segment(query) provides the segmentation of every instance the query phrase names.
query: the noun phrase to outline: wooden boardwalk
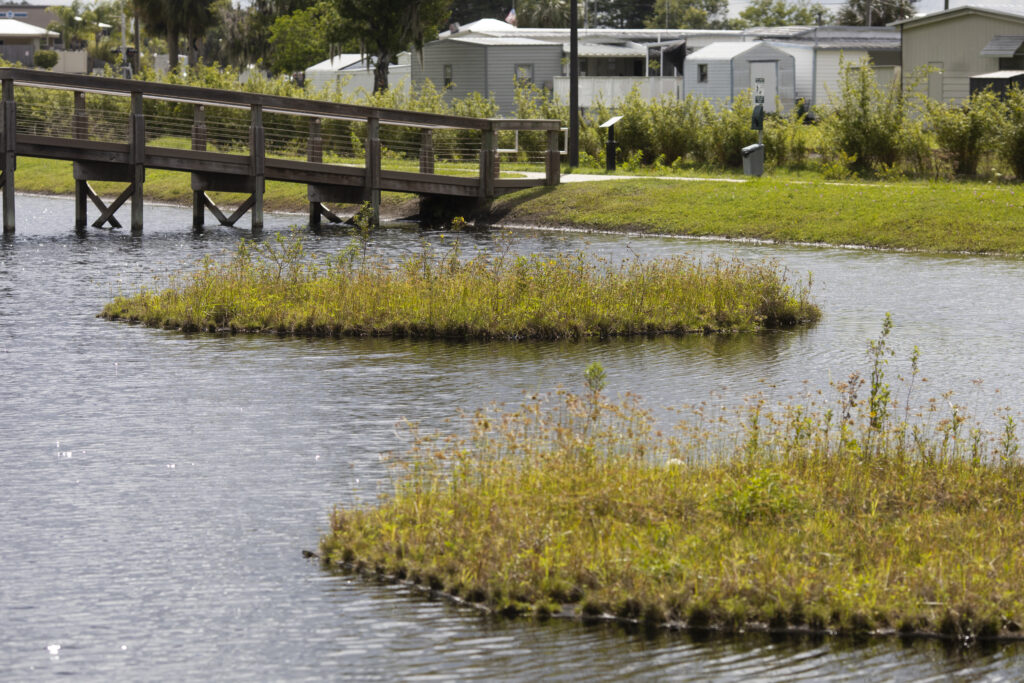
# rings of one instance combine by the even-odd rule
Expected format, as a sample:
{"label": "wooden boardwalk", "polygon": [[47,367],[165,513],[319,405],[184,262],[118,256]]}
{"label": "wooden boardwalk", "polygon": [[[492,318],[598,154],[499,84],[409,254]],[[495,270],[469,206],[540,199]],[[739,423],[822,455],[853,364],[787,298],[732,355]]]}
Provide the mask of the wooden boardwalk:
{"label": "wooden boardwalk", "polygon": [[[272,180],[305,184],[310,205],[310,225],[318,225],[323,217],[338,221],[324,203],[370,203],[377,218],[381,191],[407,192],[463,207],[478,207],[503,194],[538,185],[556,185],[560,182],[559,121],[551,120],[477,119],[142,81],[61,74],[22,68],[0,68],[0,184],[3,190],[3,233],[15,232],[15,169],[19,155],[73,161],[76,203],[75,228],[85,228],[90,200],[101,212],[93,224],[119,226],[115,213],[129,202],[131,231],[143,229],[143,191],[147,168],[191,173],[194,228],[203,227],[207,208],[222,225],[233,225],[248,211],[253,231],[262,230],[265,181]],[[539,160],[545,172],[524,178],[500,178],[498,136],[504,131],[527,131],[546,136],[546,149]],[[249,197],[228,216],[207,194],[212,191],[245,193]],[[127,184],[124,190],[109,206],[93,190],[89,181],[119,181]]]}

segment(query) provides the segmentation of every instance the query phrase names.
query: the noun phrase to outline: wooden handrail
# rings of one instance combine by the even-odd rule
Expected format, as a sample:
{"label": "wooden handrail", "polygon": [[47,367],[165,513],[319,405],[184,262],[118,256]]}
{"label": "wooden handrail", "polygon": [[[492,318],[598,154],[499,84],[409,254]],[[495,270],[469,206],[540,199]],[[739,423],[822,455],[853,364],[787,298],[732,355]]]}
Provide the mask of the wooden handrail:
{"label": "wooden handrail", "polygon": [[150,98],[174,100],[204,104],[250,108],[255,105],[260,105],[265,113],[281,113],[348,120],[362,120],[374,118],[385,124],[430,128],[459,128],[483,130],[557,130],[561,125],[559,121],[551,119],[486,119],[408,111],[262,94],[164,83],[59,73],[24,68],[0,68],[0,80],[14,80],[17,85],[25,85],[128,96],[135,92]]}

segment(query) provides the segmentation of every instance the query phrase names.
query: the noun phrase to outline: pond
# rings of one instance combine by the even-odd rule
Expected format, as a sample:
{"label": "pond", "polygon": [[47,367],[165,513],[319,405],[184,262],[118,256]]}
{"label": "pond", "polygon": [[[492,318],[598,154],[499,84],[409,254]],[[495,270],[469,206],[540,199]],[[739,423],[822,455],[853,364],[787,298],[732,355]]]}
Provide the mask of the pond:
{"label": "pond", "polygon": [[[247,233],[219,228],[193,235],[190,210],[147,205],[144,236],[97,230],[75,235],[71,200],[19,196],[19,231],[0,248],[0,679],[70,674],[93,679],[465,678],[548,679],[637,677],[728,680],[994,678],[1024,677],[1024,658],[1018,645],[963,650],[925,641],[772,639],[764,636],[698,639],[677,633],[647,636],[609,627],[493,620],[395,586],[378,585],[324,572],[300,553],[315,548],[332,506],[369,501],[389,486],[384,454],[405,449],[404,420],[439,429],[462,410],[581,382],[583,368],[596,359],[606,367],[611,394],[633,390],[654,407],[712,399],[735,404],[758,391],[776,400],[821,389],[866,366],[865,341],[877,335],[886,310],[895,318],[893,372],[905,371],[911,347],[918,344],[931,396],[948,390],[982,416],[1023,402],[1024,263],[1015,259],[928,256],[674,239],[520,231],[513,248],[524,251],[585,250],[618,258],[688,253],[778,259],[799,278],[812,271],[824,319],[813,328],[743,336],[574,343],[458,343],[373,339],[319,340],[187,335],[103,321],[94,316],[112,295],[152,283],[205,255],[226,256]],[[374,234],[369,248],[394,253],[447,244],[453,236],[393,227]],[[309,237],[311,250],[334,253],[348,244],[345,232]],[[462,234],[465,249],[494,249],[495,235]],[[268,215],[268,237],[302,218]]]}

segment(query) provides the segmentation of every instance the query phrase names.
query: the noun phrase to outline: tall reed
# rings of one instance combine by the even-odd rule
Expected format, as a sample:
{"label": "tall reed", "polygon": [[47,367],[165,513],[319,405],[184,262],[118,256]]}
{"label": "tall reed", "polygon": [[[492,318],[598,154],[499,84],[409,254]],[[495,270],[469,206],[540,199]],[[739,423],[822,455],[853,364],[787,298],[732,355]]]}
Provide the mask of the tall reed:
{"label": "tall reed", "polygon": [[176,275],[168,289],[119,297],[105,307],[103,316],[163,327],[196,330],[264,331],[320,336],[371,335],[466,338],[543,339],[746,331],[817,320],[821,312],[809,299],[808,285],[791,285],[779,264],[677,257],[645,261],[635,258],[617,262],[588,258],[584,253],[517,255],[504,248],[496,254],[464,258],[457,246],[439,253],[425,246],[419,253],[396,259],[374,256],[357,247],[317,262],[306,254],[301,240],[280,238],[263,243],[242,242],[233,258],[224,263],[205,258],[196,270]]}

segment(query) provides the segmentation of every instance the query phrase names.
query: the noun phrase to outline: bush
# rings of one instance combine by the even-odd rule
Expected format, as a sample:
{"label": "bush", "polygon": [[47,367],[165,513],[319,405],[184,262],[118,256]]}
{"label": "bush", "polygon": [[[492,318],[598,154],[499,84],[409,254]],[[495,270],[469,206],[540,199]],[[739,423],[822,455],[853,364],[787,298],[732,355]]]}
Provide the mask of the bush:
{"label": "bush", "polygon": [[854,158],[853,171],[869,171],[881,166],[890,167],[908,161],[920,167],[923,158],[929,156],[919,117],[915,117],[902,91],[898,80],[886,87],[880,87],[867,60],[856,64],[842,63],[839,93],[833,94],[822,121],[822,130],[826,147],[832,156],[841,151],[847,158]]}
{"label": "bush", "polygon": [[1000,127],[1000,121],[1003,117],[1002,106],[996,96],[990,89],[973,94],[962,106],[933,102],[929,102],[928,113],[928,122],[940,151],[949,159],[955,173],[959,175],[975,175],[981,156],[996,140]]}
{"label": "bush", "polygon": [[1005,119],[1000,127],[1002,131],[999,137],[999,146],[1000,154],[1004,160],[1012,169],[1018,180],[1024,180],[1024,91],[1015,86],[1007,92],[1005,100]]}
{"label": "bush", "polygon": [[52,50],[39,50],[35,52],[33,60],[36,67],[47,69],[51,69],[58,63],[58,56],[56,52]]}

